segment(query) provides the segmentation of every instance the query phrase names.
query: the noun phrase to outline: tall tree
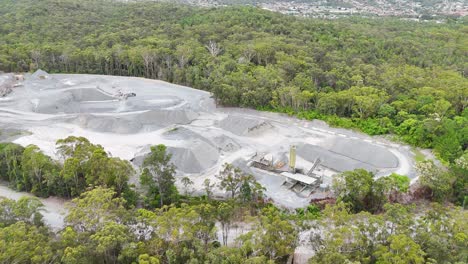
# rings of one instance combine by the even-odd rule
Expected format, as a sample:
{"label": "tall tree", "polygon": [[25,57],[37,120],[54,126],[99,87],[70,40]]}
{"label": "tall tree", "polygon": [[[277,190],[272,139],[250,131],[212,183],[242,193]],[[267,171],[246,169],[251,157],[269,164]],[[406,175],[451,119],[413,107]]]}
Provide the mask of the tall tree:
{"label": "tall tree", "polygon": [[419,245],[416,243],[409,237],[402,234],[400,235],[391,236],[388,238],[389,244],[388,246],[380,246],[375,252],[377,259],[376,264],[404,264],[408,263],[415,264],[421,264],[426,263],[424,257],[426,255]]}
{"label": "tall tree", "polygon": [[38,226],[43,226],[43,216],[41,213],[43,210],[44,205],[38,198],[34,197],[22,197],[17,201],[5,198],[0,198],[0,227],[8,226],[13,224],[17,222],[24,222],[28,224],[32,224]]}
{"label": "tall tree", "polygon": [[114,221],[112,222],[122,223],[126,221],[128,212],[125,209],[125,205],[126,201],[122,198],[115,198],[116,194],[114,190],[98,187],[90,191],[84,193],[78,198],[73,199],[72,202],[68,205],[69,209],[69,213],[65,218],[65,224],[74,228],[76,231],[86,233],[93,233],[100,229],[107,222]]}
{"label": "tall tree", "polygon": [[431,198],[437,201],[441,201],[445,200],[449,198],[452,190],[452,184],[454,180],[453,176],[450,172],[446,171],[441,168],[437,167],[432,161],[425,161],[417,163],[417,169],[420,174],[419,181],[421,185],[426,187],[431,190]]}
{"label": "tall tree", "polygon": [[49,183],[54,181],[54,177],[56,176],[58,167],[52,160],[50,157],[43,154],[37,146],[33,145],[29,145],[23,153],[22,160],[22,169],[25,186],[26,190],[30,191],[35,194],[41,196],[48,196],[50,193],[49,187]]}
{"label": "tall tree", "polygon": [[19,222],[4,228],[0,228],[0,263],[23,263],[27,264],[44,263],[52,263],[56,261],[59,254],[60,253],[55,251],[52,245],[53,244],[46,231],[33,225],[29,225],[24,222]]}
{"label": "tall tree", "polygon": [[243,181],[243,179],[245,176],[241,170],[228,163],[225,163],[222,169],[217,177],[220,181],[219,185],[221,189],[223,189],[230,193],[231,199],[233,199],[238,193]]}
{"label": "tall tree", "polygon": [[159,193],[159,206],[162,207],[166,203],[170,203],[172,197],[178,193],[174,185],[175,181],[174,175],[176,167],[170,162],[172,155],[168,153],[166,153],[167,149],[164,145],[160,144],[160,145],[150,147],[151,151],[147,156],[144,161],[143,166],[149,174],[151,180],[153,181],[157,188]]}
{"label": "tall tree", "polygon": [[297,243],[298,235],[297,231],[292,223],[290,223],[287,219],[283,219],[281,215],[276,208],[271,207],[263,209],[260,219],[253,232],[253,247],[255,251],[265,256],[271,260],[278,261],[285,258],[294,252],[295,247]]}
{"label": "tall tree", "polygon": [[361,169],[355,169],[357,170],[344,172],[334,177],[333,181],[332,188],[338,200],[349,204],[354,212],[359,212],[366,209],[366,199],[372,191],[373,184],[374,182],[373,178],[373,174],[365,170]]}

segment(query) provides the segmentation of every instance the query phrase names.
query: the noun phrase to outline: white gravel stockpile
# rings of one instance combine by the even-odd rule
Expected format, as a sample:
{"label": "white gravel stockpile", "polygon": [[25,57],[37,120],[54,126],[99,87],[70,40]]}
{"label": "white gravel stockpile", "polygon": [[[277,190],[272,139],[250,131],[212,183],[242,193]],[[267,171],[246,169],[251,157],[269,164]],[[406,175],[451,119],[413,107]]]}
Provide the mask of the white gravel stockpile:
{"label": "white gravel stockpile", "polygon": [[[50,75],[42,71],[27,75],[22,83],[17,82],[11,93],[0,99],[0,129],[29,132],[13,138],[16,143],[23,145],[36,144],[47,154],[55,156],[55,140],[73,135],[86,137],[95,144],[100,144],[113,155],[140,164],[151,145],[166,144],[178,171],[178,177],[189,176],[195,183],[195,191],[201,193],[203,180],[208,178],[213,182],[217,181],[215,176],[225,162],[234,163],[255,175],[260,183],[266,187],[266,194],[280,205],[291,207],[302,207],[310,201],[281,186],[284,178],[251,168],[246,165],[250,157],[257,152],[271,153],[286,160],[290,145],[297,145],[298,160],[307,167],[318,157],[326,167],[336,172],[358,168],[373,170],[380,176],[396,172],[414,177],[413,162],[406,147],[386,142],[346,130],[330,128],[322,123],[305,121],[275,114],[235,108],[216,108],[210,93],[159,81],[139,78],[87,75]],[[0,85],[10,79],[12,75],[0,75]]]}
{"label": "white gravel stockpile", "polygon": [[261,132],[268,129],[272,127],[270,123],[266,121],[252,118],[247,118],[240,116],[230,115],[219,122],[219,126],[223,129],[231,132],[237,135],[242,136],[246,136],[258,134],[261,134]]}

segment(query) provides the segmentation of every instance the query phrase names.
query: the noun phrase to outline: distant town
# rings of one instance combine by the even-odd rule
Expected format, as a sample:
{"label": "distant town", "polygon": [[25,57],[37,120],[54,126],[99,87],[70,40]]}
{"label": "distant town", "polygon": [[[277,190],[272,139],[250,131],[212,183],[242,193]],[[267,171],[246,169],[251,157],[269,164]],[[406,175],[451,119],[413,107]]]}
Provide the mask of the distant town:
{"label": "distant town", "polygon": [[[290,15],[306,17],[329,18],[336,18],[351,15],[378,16],[394,16],[418,19],[436,19],[442,17],[462,17],[468,15],[468,2],[461,0],[450,1],[444,0],[351,0],[304,0],[300,1],[274,0],[252,1],[254,0],[176,0],[176,2],[205,7],[217,7],[233,5],[252,5],[257,6],[263,9]],[[157,1],[168,2],[168,0],[155,0]]]}

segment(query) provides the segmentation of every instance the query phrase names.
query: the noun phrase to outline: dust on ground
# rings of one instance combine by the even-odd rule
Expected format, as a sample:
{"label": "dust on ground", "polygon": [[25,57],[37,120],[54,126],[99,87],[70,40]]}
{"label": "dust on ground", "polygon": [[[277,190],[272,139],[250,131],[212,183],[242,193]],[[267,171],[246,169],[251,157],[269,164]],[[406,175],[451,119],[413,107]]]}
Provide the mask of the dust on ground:
{"label": "dust on ground", "polygon": [[[297,145],[298,165],[306,171],[317,157],[322,160],[323,169],[328,172],[324,181],[329,183],[334,173],[361,168],[373,171],[380,177],[396,172],[413,178],[417,177],[409,147],[343,129],[331,128],[322,122],[301,120],[283,115],[246,109],[217,107],[210,93],[160,81],[129,77],[89,75],[49,74],[39,71],[11,84],[11,91],[0,99],[0,126],[27,132],[10,140],[21,145],[36,144],[47,154],[56,157],[55,140],[71,136],[84,136],[94,143],[102,145],[111,155],[133,161],[135,165],[141,164],[151,145],[165,144],[172,155],[172,161],[177,167],[177,179],[188,176],[194,183],[192,192],[203,194],[203,181],[208,178],[213,182],[218,181],[215,176],[226,162],[232,163],[253,175],[266,189],[266,195],[279,205],[291,208],[303,207],[309,203],[310,198],[297,194],[283,186],[284,176],[249,167],[249,159],[256,153],[269,153],[278,162],[287,163],[290,145]],[[225,194],[217,188],[214,195],[221,196]],[[4,77],[0,79],[11,80],[11,75]],[[182,188],[181,183],[177,182],[178,187]]]}

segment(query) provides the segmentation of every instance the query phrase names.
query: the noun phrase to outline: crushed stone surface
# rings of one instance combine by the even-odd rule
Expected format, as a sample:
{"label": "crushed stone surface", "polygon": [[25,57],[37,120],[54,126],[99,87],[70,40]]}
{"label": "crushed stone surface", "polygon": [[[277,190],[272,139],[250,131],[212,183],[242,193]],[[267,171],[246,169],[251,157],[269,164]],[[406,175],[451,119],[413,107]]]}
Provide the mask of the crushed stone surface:
{"label": "crushed stone surface", "polygon": [[[266,195],[279,205],[291,208],[307,206],[311,198],[299,195],[283,186],[284,178],[276,174],[249,167],[249,159],[256,153],[270,153],[279,161],[288,162],[290,145],[297,145],[298,166],[303,166],[305,171],[316,158],[322,159],[322,164],[331,174],[358,168],[374,171],[380,177],[396,172],[413,178],[417,176],[413,167],[414,162],[408,147],[351,131],[333,128],[320,121],[306,121],[278,114],[245,109],[217,107],[210,93],[160,81],[129,77],[90,75],[51,74],[39,70],[31,75],[25,75],[25,80],[0,99],[0,126],[11,130],[24,132],[13,138],[13,142],[23,145],[36,144],[47,154],[56,157],[55,143],[57,139],[73,136],[84,136],[94,143],[102,145],[112,156],[133,161],[135,165],[141,164],[151,145],[165,144],[172,155],[172,160],[177,168],[177,178],[190,177],[194,183],[194,193],[203,194],[203,180],[209,179],[216,184],[219,171],[226,162],[233,163],[254,176],[266,189]],[[12,77],[7,74],[0,74],[0,88],[4,81]],[[218,196],[225,194],[220,190],[216,189]],[[124,98],[122,94],[135,94]]]}

